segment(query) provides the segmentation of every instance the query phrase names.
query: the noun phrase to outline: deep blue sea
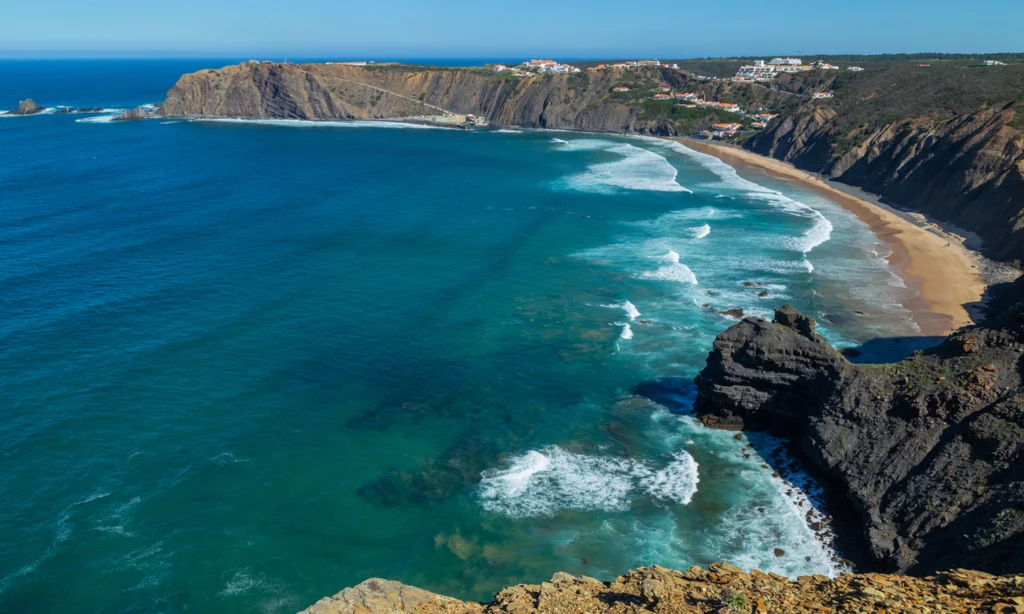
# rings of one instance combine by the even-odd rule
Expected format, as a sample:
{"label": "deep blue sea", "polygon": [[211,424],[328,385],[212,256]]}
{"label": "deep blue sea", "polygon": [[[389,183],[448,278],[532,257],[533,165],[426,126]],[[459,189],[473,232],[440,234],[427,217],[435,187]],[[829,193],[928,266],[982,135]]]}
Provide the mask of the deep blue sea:
{"label": "deep blue sea", "polygon": [[839,346],[916,331],[903,284],[887,267],[884,245],[857,219],[815,191],[663,141],[588,134],[496,130],[469,132],[367,123],[108,121],[118,109],[159,101],[182,72],[231,63],[224,61],[0,62],[0,110],[30,96],[41,104],[104,107],[109,113],[0,119],[0,612],[291,612],[371,576],[391,578],[462,598],[486,599],[506,584],[544,581],[558,570],[610,579],[636,565],[681,567],[721,560],[785,574],[838,573],[842,568],[805,520],[816,490],[797,473],[773,478],[782,451],[773,439],[707,430],[690,417],[694,375],[702,368],[715,335],[735,322],[728,308],[766,317],[787,302],[819,319],[822,333]]}

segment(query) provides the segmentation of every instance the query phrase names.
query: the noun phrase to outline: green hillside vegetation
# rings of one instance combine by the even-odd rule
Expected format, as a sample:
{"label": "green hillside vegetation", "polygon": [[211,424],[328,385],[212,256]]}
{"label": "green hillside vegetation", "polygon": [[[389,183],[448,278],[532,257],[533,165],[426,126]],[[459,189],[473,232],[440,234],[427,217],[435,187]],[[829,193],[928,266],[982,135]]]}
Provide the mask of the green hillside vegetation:
{"label": "green hillside vegetation", "polygon": [[862,72],[833,71],[826,82],[819,74],[793,75],[787,81],[788,86],[801,90],[831,89],[836,97],[823,102],[838,110],[837,124],[841,130],[874,129],[895,121],[919,118],[944,119],[989,108],[1002,108],[1008,104],[1024,102],[1024,64],[989,67],[971,65],[966,61],[933,63],[923,68],[912,61],[878,65]]}

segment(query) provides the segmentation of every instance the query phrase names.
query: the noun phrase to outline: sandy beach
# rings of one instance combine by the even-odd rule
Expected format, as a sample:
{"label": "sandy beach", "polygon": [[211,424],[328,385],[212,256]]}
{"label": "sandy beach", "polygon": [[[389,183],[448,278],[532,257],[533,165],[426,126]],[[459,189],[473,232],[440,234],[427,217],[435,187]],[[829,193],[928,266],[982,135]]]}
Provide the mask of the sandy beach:
{"label": "sandy beach", "polygon": [[888,260],[894,270],[918,296],[904,304],[914,315],[923,335],[945,335],[955,329],[973,322],[970,305],[979,303],[987,286],[977,254],[964,246],[964,238],[925,221],[913,222],[882,206],[854,196],[838,189],[808,172],[800,170],[788,163],[723,144],[680,138],[674,139],[695,150],[715,156],[729,163],[742,163],[757,167],[777,176],[798,180],[810,187],[827,193],[830,198],[854,214],[869,226],[874,233],[889,244],[893,251]]}

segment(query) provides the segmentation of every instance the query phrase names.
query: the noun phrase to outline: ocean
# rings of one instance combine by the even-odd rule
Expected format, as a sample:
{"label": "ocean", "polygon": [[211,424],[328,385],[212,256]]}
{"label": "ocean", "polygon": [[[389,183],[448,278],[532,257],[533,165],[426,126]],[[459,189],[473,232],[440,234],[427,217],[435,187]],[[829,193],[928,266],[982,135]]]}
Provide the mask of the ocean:
{"label": "ocean", "polygon": [[691,415],[695,376],[703,366],[715,335],[738,321],[728,310],[764,317],[786,302],[819,319],[820,333],[839,347],[918,331],[904,304],[910,293],[885,263],[886,246],[850,213],[808,188],[656,139],[519,130],[458,131],[366,122],[108,121],[120,109],[160,101],[180,73],[231,61],[0,62],[0,110],[30,95],[40,104],[103,107],[106,113],[0,118],[0,559],[0,612],[293,612],[370,576],[393,579],[461,598],[485,600],[504,585],[548,580],[556,570],[610,579],[639,564],[684,568],[720,560],[788,575],[840,573],[844,565],[807,521],[824,515],[819,489],[798,471],[773,475],[788,462],[779,441],[755,433],[744,439],[700,426]]}

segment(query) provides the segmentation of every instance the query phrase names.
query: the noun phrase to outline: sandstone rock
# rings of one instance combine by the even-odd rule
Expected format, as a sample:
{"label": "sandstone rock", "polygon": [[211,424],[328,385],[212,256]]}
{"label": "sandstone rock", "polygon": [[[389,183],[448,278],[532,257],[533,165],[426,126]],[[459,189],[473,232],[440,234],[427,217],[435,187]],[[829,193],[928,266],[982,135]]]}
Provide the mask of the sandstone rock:
{"label": "sandstone rock", "polygon": [[310,614],[530,614],[538,613],[577,614],[603,613],[620,614],[694,614],[750,612],[759,613],[831,612],[851,614],[887,612],[925,613],[931,611],[961,614],[986,611],[1016,612],[1024,607],[1021,588],[1015,577],[980,574],[957,569],[933,578],[916,578],[878,574],[847,574],[831,579],[821,575],[801,576],[795,583],[782,576],[753,571],[749,575],[726,563],[713,563],[709,571],[693,566],[685,574],[658,567],[634,569],[606,585],[596,580],[559,573],[540,585],[518,585],[501,590],[492,602],[484,604],[458,601],[397,583],[373,579],[321,601],[303,612]]}

